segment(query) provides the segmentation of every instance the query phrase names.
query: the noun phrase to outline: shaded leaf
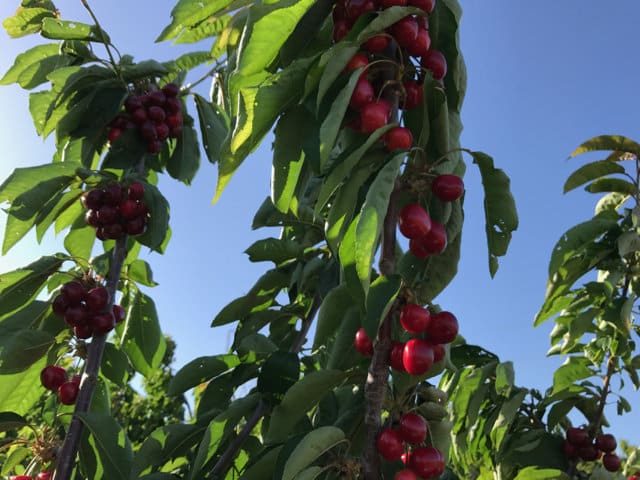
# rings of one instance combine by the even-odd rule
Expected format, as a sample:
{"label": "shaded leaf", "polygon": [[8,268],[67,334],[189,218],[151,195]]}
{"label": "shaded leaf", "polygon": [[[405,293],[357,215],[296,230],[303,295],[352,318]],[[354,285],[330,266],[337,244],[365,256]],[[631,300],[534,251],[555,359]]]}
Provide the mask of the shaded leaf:
{"label": "shaded leaf", "polygon": [[607,175],[617,173],[623,174],[625,171],[624,167],[616,163],[605,160],[592,162],[581,167],[570,175],[566,181],[563,188],[564,193],[576,188],[588,182]]}
{"label": "shaded leaf", "polygon": [[[345,433],[339,428],[332,426],[322,426],[308,433],[298,444],[289,457],[285,465],[282,480],[293,480],[300,477],[300,473],[328,450],[345,440]],[[307,475],[307,478],[314,478]]]}
{"label": "shaded leaf", "polygon": [[399,275],[383,276],[381,275],[371,283],[369,294],[366,301],[366,314],[364,320],[363,325],[370,339],[376,338],[379,327],[389,312],[399,293],[402,283],[402,279]]}
{"label": "shaded leaf", "polygon": [[223,354],[215,356],[200,357],[193,360],[180,369],[172,378],[167,393],[170,395],[178,395],[188,390],[214,378],[236,367],[240,362],[237,356],[232,354]]}

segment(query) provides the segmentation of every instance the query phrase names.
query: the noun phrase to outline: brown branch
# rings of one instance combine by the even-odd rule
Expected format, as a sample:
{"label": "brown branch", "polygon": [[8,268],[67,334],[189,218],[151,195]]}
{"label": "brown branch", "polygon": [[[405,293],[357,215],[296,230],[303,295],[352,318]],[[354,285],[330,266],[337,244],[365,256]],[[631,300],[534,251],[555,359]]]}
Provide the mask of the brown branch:
{"label": "brown branch", "polygon": [[[83,423],[76,414],[88,412],[98,379],[99,371],[108,333],[93,336],[89,349],[88,355],[75,405],[74,414],[63,444],[57,457],[56,468],[54,474],[54,480],[69,480],[73,470],[83,430]],[[108,310],[112,308],[121,272],[127,253],[126,245],[127,237],[123,237],[117,240],[116,245],[112,253],[112,258],[106,287],[109,292],[110,300]]]}
{"label": "brown branch", "polygon": [[600,427],[603,420],[605,407],[607,398],[610,391],[610,385],[612,377],[616,369],[616,355],[611,354],[607,362],[607,371],[603,380],[603,386],[602,393],[600,398],[597,412],[592,424],[589,429],[590,436],[592,437],[596,435]]}
{"label": "brown branch", "polygon": [[[261,398],[258,403],[254,411],[247,421],[238,435],[234,438],[218,460],[209,474],[207,478],[213,479],[217,476],[223,477],[231,466],[236,455],[254,428],[267,412],[268,410],[266,402]],[[306,336],[321,305],[322,301],[319,294],[315,294],[310,310],[302,321],[301,329],[289,350],[294,353],[299,353],[306,341]]]}

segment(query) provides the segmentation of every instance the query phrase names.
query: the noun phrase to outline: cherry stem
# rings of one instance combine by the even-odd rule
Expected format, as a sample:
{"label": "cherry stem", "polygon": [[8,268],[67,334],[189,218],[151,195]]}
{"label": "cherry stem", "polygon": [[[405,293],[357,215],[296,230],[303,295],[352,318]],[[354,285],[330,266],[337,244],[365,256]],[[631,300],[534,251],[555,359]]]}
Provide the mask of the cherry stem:
{"label": "cherry stem", "polygon": [[[247,420],[242,429],[229,445],[215,465],[207,477],[208,479],[223,478],[231,467],[234,459],[244,443],[258,423],[268,411],[268,405],[261,397],[259,402],[251,416]],[[299,353],[306,341],[306,337],[316,315],[322,303],[322,299],[319,294],[316,294],[307,315],[303,318],[301,328],[296,337],[290,349],[292,353]]]}
{"label": "cherry stem", "polygon": [[105,34],[105,32],[101,26],[95,14],[89,4],[87,0],[80,0],[85,9],[87,10],[99,31],[102,41],[105,46],[106,51],[109,57],[111,65],[118,74],[120,73],[117,67],[117,63],[111,51],[110,46],[111,44]]}

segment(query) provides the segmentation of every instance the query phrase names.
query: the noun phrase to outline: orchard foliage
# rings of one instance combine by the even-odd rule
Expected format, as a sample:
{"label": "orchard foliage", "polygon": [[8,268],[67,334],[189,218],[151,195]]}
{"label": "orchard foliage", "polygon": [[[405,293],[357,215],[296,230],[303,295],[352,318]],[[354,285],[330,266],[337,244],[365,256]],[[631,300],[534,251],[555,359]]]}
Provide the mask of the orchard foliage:
{"label": "orchard foliage", "polygon": [[[567,361],[555,374],[552,388],[544,393],[516,386],[512,366],[483,349],[463,342],[464,322],[434,300],[455,277],[462,239],[465,157],[479,168],[484,190],[489,272],[493,277],[519,223],[507,176],[487,154],[462,148],[460,114],[467,78],[458,38],[461,9],[458,1],[286,0],[269,2],[179,0],[157,40],[205,47],[166,62],[137,60],[116,48],[86,0],[90,24],[67,18],[50,0],[23,0],[15,15],[2,23],[11,37],[38,34],[46,41],[18,56],[0,84],[16,83],[30,92],[29,107],[37,134],[54,138],[52,163],[17,170],[0,185],[0,202],[8,204],[3,254],[34,228],[39,241],[50,228],[64,235],[65,251],[42,257],[26,267],[0,275],[0,425],[7,454],[2,475],[55,470],[55,479],[223,479],[444,478],[583,478],[591,474],[613,479],[614,457],[596,462],[579,448],[612,453],[599,437],[607,423],[603,412],[613,377],[623,373],[638,388],[632,313],[637,289],[637,220],[638,180],[638,144],[620,137],[599,137],[576,151],[614,150],[606,160],[585,165],[567,180],[566,191],[589,182],[589,192],[612,192],[599,202],[595,218],[566,232],[552,254],[548,292],[536,323],[555,318],[552,353],[567,355]],[[155,284],[150,264],[137,257],[142,247],[170,255],[170,203],[156,186],[160,174],[190,185],[198,171],[202,155],[219,169],[214,199],[221,195],[238,169],[269,133],[274,133],[271,194],[258,208],[251,226],[272,232],[246,249],[250,261],[270,264],[252,288],[215,314],[211,327],[237,324],[230,351],[193,359],[150,396],[178,399],[194,390],[194,410],[185,422],[173,400],[160,405],[164,425],[136,430],[122,412],[140,413],[134,404],[125,408],[113,393],[139,374],[152,386],[168,350],[153,299],[145,292]],[[567,415],[576,409],[586,418],[580,442],[563,441],[573,431]],[[41,373],[47,365],[46,388],[73,382],[74,393],[42,394]],[[637,451],[628,448],[625,471],[636,469]],[[576,283],[595,270],[599,275],[579,288]],[[627,174],[621,160],[633,160],[634,170]],[[620,413],[631,408],[620,396]]]}

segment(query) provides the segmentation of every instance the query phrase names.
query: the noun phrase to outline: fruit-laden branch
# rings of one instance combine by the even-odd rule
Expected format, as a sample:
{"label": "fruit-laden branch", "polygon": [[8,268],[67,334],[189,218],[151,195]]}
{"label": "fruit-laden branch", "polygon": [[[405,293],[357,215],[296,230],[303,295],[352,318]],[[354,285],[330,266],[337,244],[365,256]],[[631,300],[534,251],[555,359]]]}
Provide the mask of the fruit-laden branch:
{"label": "fruit-laden branch", "polygon": [[[376,445],[376,439],[381,427],[381,412],[387,388],[389,360],[391,345],[391,331],[392,321],[397,311],[397,304],[394,304],[386,316],[378,331],[371,363],[368,371],[367,382],[365,386],[365,400],[366,410],[364,419],[367,433],[365,448],[363,458],[363,479],[368,480],[379,480],[379,457]],[[381,256],[379,264],[380,273],[387,276],[393,274],[395,270],[396,254],[396,228],[398,213],[398,199],[400,191],[400,183],[397,179],[394,190],[391,195],[383,226],[382,237]]]}
{"label": "fruit-laden branch", "polygon": [[[89,348],[87,359],[81,382],[72,420],[64,442],[57,457],[56,469],[54,475],[54,480],[69,480],[73,471],[84,424],[76,414],[81,413],[86,413],[89,409],[98,379],[99,371],[108,333],[94,335]],[[127,255],[126,242],[128,236],[124,236],[117,240],[113,250],[110,268],[108,274],[106,287],[109,293],[109,299],[108,309],[112,309],[124,261]]]}
{"label": "fruit-laden branch", "polygon": [[[229,445],[212,469],[207,478],[209,479],[224,478],[224,476],[233,463],[234,459],[244,443],[251,433],[254,428],[267,412],[268,407],[265,401],[261,398],[253,413],[248,419],[242,429]],[[316,294],[308,313],[302,322],[300,331],[296,337],[290,349],[294,353],[299,353],[306,341],[306,337],[316,315],[321,305],[322,300],[319,294]]]}

